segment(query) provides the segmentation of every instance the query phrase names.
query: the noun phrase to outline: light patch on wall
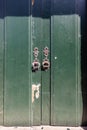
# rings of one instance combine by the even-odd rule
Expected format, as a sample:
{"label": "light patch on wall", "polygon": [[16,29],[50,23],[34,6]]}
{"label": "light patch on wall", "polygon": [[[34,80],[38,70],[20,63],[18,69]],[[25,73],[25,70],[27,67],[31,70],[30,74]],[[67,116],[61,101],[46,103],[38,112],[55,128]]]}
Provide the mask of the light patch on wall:
{"label": "light patch on wall", "polygon": [[34,0],[32,0],[32,7],[34,4]]}
{"label": "light patch on wall", "polygon": [[38,99],[40,95],[40,88],[41,84],[37,84],[36,86],[36,84],[32,84],[32,103],[36,100],[34,99]]}

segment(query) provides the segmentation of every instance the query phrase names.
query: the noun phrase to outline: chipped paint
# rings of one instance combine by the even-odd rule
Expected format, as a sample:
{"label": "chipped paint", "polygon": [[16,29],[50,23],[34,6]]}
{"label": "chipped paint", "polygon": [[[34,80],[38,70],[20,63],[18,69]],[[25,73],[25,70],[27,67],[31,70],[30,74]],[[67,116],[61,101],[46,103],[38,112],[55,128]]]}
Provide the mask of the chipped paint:
{"label": "chipped paint", "polygon": [[39,84],[35,85],[37,84],[32,84],[32,102],[33,104],[34,100],[39,98],[40,94],[40,86],[42,85]]}
{"label": "chipped paint", "polygon": [[57,57],[55,55],[55,60],[57,60]]}

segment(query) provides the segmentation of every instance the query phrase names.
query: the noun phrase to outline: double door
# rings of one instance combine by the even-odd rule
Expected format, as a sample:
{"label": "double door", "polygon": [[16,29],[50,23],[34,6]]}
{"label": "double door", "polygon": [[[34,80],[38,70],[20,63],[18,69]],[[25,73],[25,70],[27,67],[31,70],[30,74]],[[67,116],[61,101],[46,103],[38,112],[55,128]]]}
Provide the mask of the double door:
{"label": "double door", "polygon": [[58,0],[50,1],[52,0],[32,0],[32,2],[28,0],[15,0],[14,2],[11,0],[5,0],[0,3],[1,8],[0,21],[0,80],[0,123],[6,125],[11,126],[15,125],[16,126],[44,125],[61,125],[61,126],[65,125],[76,126],[80,125],[82,116],[81,84],[80,71],[80,18],[75,12],[76,0],[68,0],[65,2]]}

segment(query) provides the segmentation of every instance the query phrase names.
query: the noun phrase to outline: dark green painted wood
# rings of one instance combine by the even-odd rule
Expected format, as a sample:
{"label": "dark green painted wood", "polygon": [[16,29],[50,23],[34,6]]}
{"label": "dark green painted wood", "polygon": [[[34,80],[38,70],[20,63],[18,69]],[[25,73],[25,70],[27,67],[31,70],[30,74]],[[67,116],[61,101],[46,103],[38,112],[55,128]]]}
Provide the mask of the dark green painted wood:
{"label": "dark green painted wood", "polygon": [[[38,57],[40,61],[42,67],[42,64],[44,58],[45,58],[43,54],[43,49],[47,46],[48,46],[50,51],[50,13],[49,15],[50,11],[50,1],[42,0],[41,1],[37,1],[36,3],[36,0],[32,8],[32,36],[33,34],[32,39],[33,39],[32,46],[32,51],[34,47],[38,47],[39,51],[39,57]],[[41,84],[40,89],[40,95],[39,99],[35,99],[34,103],[33,104],[33,125],[37,125],[46,124],[44,125],[50,124],[50,70],[46,72],[45,71],[41,71],[41,67],[39,72],[38,70],[37,72],[32,74],[32,83],[36,85]],[[33,58],[34,60],[34,57]]]}
{"label": "dark green painted wood", "polygon": [[79,26],[80,28],[79,16],[75,15],[68,15],[62,16],[64,15],[60,16],[52,16],[51,19],[51,54],[52,57],[51,62],[51,74],[52,72],[51,79],[51,94],[52,98],[51,105],[51,124],[54,125],[76,126],[79,126],[81,123],[82,116],[82,112],[81,107],[82,109],[82,103],[81,99],[82,97],[81,92],[81,88],[80,65],[80,38],[80,33]]}
{"label": "dark green painted wood", "polygon": [[[42,124],[45,125],[43,124],[48,125],[50,124],[50,69],[46,71],[42,71],[42,105],[41,103],[42,107]],[[43,34],[42,32],[43,36],[42,44],[43,42],[42,47],[42,63],[43,61],[43,60],[45,57],[43,53],[43,49],[46,47],[48,47],[49,48],[49,52],[50,50],[50,19],[44,19],[42,23],[43,29]],[[48,57],[48,58],[50,62],[50,53],[52,52],[50,52]]]}
{"label": "dark green painted wood", "polygon": [[[30,17],[22,16],[15,16],[12,14],[13,16],[9,16],[5,17],[5,69],[4,67],[5,71],[4,96],[4,125],[11,126],[26,126],[31,125],[31,69],[30,54],[31,56],[30,37],[31,28],[30,25]],[[13,11],[13,13],[15,13],[17,8],[14,7],[19,5],[19,4],[15,3],[10,9],[10,7],[12,3],[7,0],[5,4],[6,15],[8,15],[11,8]],[[25,13],[28,7],[29,9],[29,2],[27,6],[26,1],[26,0],[20,3],[20,10],[21,12],[25,11]],[[13,10],[12,8],[13,6]],[[9,11],[8,9],[9,7]],[[10,13],[12,13],[11,11]]]}
{"label": "dark green painted wood", "polygon": [[0,125],[3,125],[3,64],[4,60],[3,62],[4,58],[3,60],[4,56],[4,20],[2,19],[3,15],[3,1],[0,1]]}
{"label": "dark green painted wood", "polygon": [[[32,125],[40,125],[41,123],[41,69],[37,70],[36,72],[32,72],[32,83],[31,88],[32,86],[32,92],[34,91],[34,95],[33,99],[34,97],[33,101],[34,100],[32,103]],[[32,54],[31,52],[32,62],[33,62],[35,58],[33,55],[34,48],[37,47],[39,51],[38,59],[41,65],[41,34],[42,36],[41,31],[41,18],[34,18],[32,15],[31,22],[32,20],[31,26],[32,24],[32,43],[31,41],[32,47]],[[36,88],[37,85],[39,88],[39,96],[40,97],[36,98],[36,96],[35,96],[38,91],[36,89],[35,92],[33,89],[33,84]]]}
{"label": "dark green painted wood", "polygon": [[[4,120],[4,125],[11,126],[20,126],[41,125],[45,125],[78,126],[81,124],[82,114],[82,97],[81,86],[80,57],[81,53],[80,46],[80,19],[78,15],[75,15],[75,11],[76,5],[75,0],[70,1],[70,0],[65,1],[57,0],[52,1],[50,0],[35,0],[31,10],[31,4],[30,0],[20,0],[18,1],[6,0],[3,7],[3,3],[4,2],[0,2],[0,63],[0,124],[3,124],[3,118]],[[34,47],[38,47],[39,51],[39,55],[38,58],[41,64],[44,58],[43,50],[46,46],[50,49],[49,57],[48,57],[51,63],[51,67],[48,71],[44,71],[40,68],[37,72],[32,72],[31,66],[34,59],[33,52]],[[38,86],[39,84],[39,96],[37,99],[36,96],[37,90],[34,91],[34,98],[33,96],[34,102],[32,99],[33,85]],[[5,14],[3,16],[3,8],[4,7]],[[3,115],[3,108],[4,110],[4,118]],[[4,21],[2,18],[5,18],[5,23]],[[4,91],[2,90],[4,85]],[[4,98],[2,97],[4,93]]]}
{"label": "dark green painted wood", "polygon": [[[41,66],[41,41],[42,39],[41,40],[42,34],[42,28],[41,30],[42,26],[42,21],[40,15],[41,17],[41,1],[34,1],[34,4],[32,6],[32,10],[31,25],[32,29],[31,34],[32,32],[32,38],[31,36],[32,40],[31,44],[32,48],[32,54],[31,52],[32,62],[33,62],[35,58],[33,54],[34,48],[37,47],[39,52],[38,56],[38,60],[39,60]],[[32,105],[32,125],[41,125],[41,86],[42,88],[41,83],[41,67],[40,67],[38,71],[34,72],[32,72],[32,85],[31,87],[33,87],[33,84],[35,87],[39,87],[38,92],[37,90],[34,91],[33,88],[32,88],[32,92],[35,91],[34,92],[33,100]],[[36,98],[36,94],[38,93],[38,98]]]}
{"label": "dark green painted wood", "polygon": [[[46,71],[42,71],[42,76],[41,76],[42,78],[42,82],[41,80],[42,84],[42,105],[41,103],[42,107],[42,125],[50,125],[50,75],[51,77],[50,73],[50,69]],[[42,3],[42,15],[43,13],[42,17],[44,17],[42,20],[42,51],[41,49],[42,53],[42,59],[41,59],[43,63],[43,59],[45,58],[43,51],[45,47],[48,47],[49,49],[49,54],[48,58],[50,62],[50,53],[51,55],[50,48],[50,42],[51,44],[50,39],[50,16],[51,6],[51,2],[50,0],[46,1],[48,0],[43,0]]]}

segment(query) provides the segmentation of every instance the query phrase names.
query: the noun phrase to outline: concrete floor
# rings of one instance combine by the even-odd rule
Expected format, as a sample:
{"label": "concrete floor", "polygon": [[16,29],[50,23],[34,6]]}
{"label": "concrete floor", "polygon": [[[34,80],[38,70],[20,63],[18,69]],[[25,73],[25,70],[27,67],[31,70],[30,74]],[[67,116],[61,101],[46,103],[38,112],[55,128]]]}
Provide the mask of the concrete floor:
{"label": "concrete floor", "polygon": [[0,126],[0,130],[87,130],[87,127],[84,128],[80,127],[60,127],[46,126],[36,126],[32,127],[34,126],[30,127],[6,127]]}

